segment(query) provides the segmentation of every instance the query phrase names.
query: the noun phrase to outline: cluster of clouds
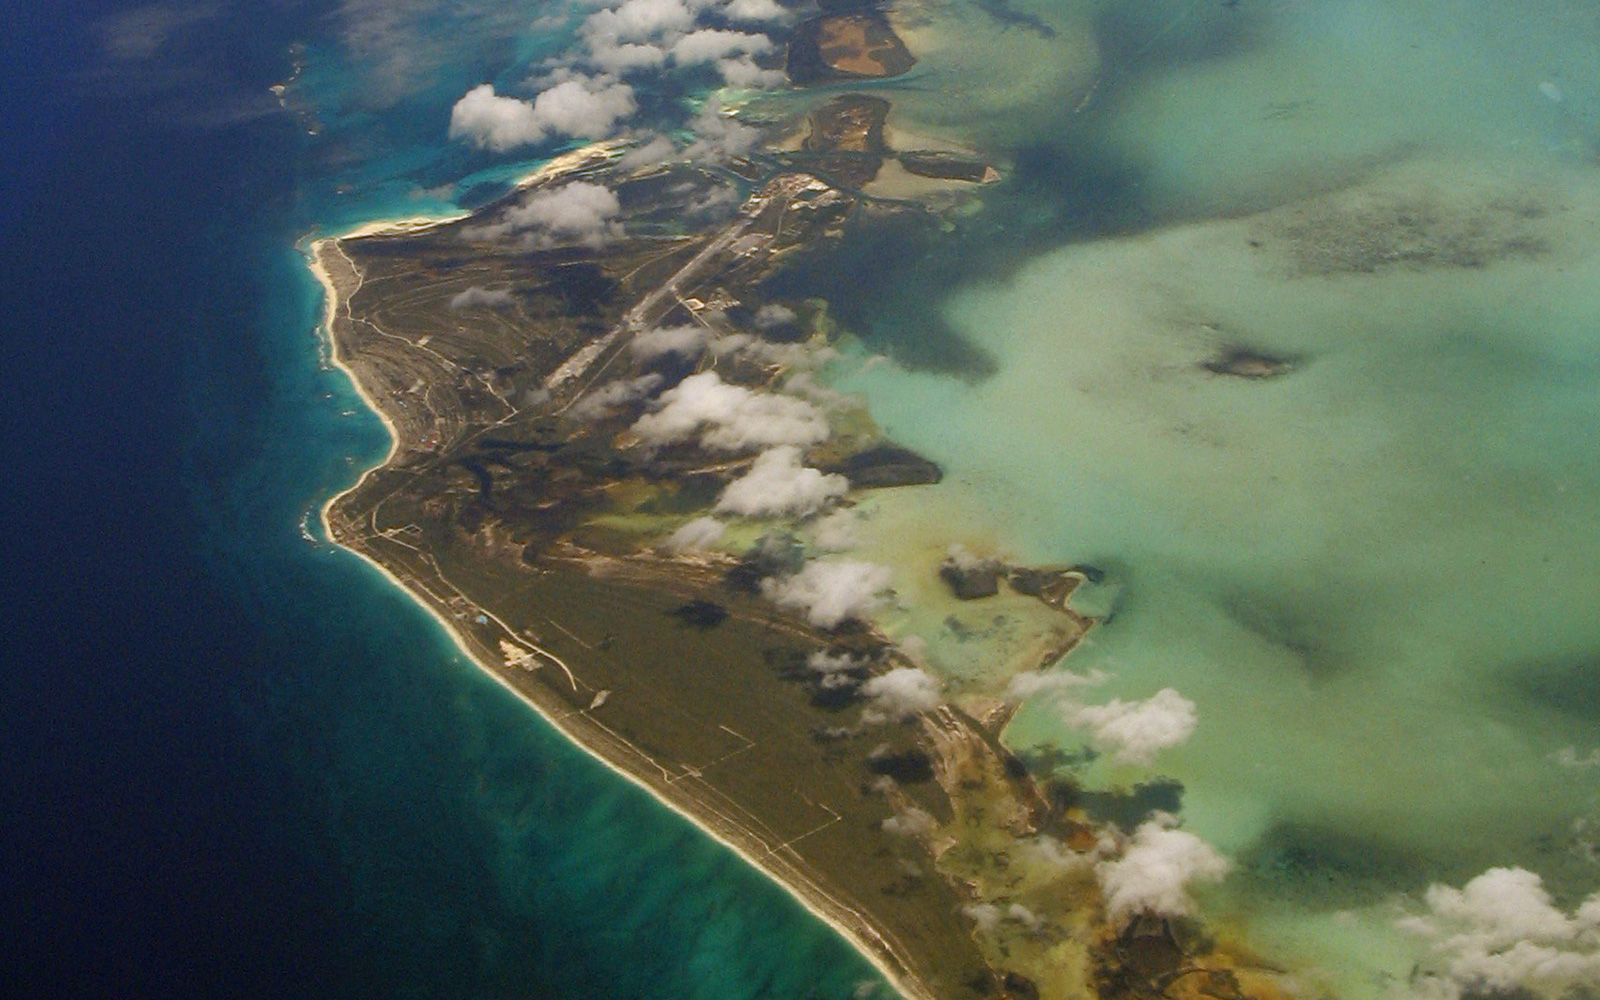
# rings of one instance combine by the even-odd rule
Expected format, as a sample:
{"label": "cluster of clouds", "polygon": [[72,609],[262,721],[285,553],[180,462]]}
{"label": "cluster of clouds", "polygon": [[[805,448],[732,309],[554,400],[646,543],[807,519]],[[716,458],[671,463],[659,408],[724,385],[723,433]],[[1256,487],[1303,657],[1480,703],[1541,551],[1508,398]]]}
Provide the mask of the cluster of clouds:
{"label": "cluster of clouds", "polygon": [[755,58],[775,51],[774,43],[764,34],[698,25],[708,15],[724,21],[752,26],[768,25],[785,20],[788,12],[771,0],[627,0],[619,5],[600,10],[586,19],[578,31],[588,50],[586,63],[603,72],[620,76],[643,70],[656,70],[668,65],[683,67],[712,65],[730,86],[750,88],[775,86],[783,82],[783,73],[759,67]]}
{"label": "cluster of clouds", "polygon": [[1062,705],[1062,717],[1069,725],[1088,732],[1091,743],[1112,753],[1116,760],[1128,764],[1149,765],[1157,753],[1185,743],[1193,733],[1198,721],[1195,705],[1172,688],[1164,688],[1145,700],[1126,701],[1114,698],[1104,705],[1086,705],[1066,700]]}
{"label": "cluster of clouds", "polygon": [[1438,972],[1423,983],[1424,991],[1453,1000],[1467,993],[1511,993],[1525,991],[1550,999],[1571,994],[1581,987],[1600,987],[1600,892],[1587,898],[1569,915],[1555,906],[1539,875],[1519,867],[1492,868],[1458,888],[1437,883],[1425,892],[1426,913],[1401,919],[1400,927],[1426,940],[1439,963]]}
{"label": "cluster of clouds", "polygon": [[650,329],[634,336],[628,345],[631,353],[643,363],[671,355],[686,360],[692,360],[703,354],[710,337],[710,331],[698,324]]}
{"label": "cluster of clouds", "polygon": [[631,430],[646,446],[660,446],[697,440],[702,446],[715,450],[732,451],[788,445],[804,447],[824,441],[829,435],[828,421],[820,409],[805,400],[724,382],[714,371],[694,374],[660,395],[657,408],[639,418]]}
{"label": "cluster of clouds", "polygon": [[810,561],[796,574],[765,579],[760,583],[763,594],[778,605],[801,612],[813,626],[834,629],[846,621],[863,617],[882,605],[892,583],[892,572],[886,567],[863,561],[840,558],[827,558]]}
{"label": "cluster of clouds", "polygon": [[495,242],[516,241],[528,249],[543,249],[555,246],[577,245],[598,248],[625,235],[618,217],[622,208],[616,194],[603,184],[576,179],[558,187],[537,190],[528,195],[518,204],[506,210],[494,222],[472,228],[471,237]]}
{"label": "cluster of clouds", "polygon": [[1062,672],[1025,672],[1014,676],[1007,692],[1007,700],[1014,704],[1036,695],[1055,699],[1061,717],[1069,726],[1086,733],[1092,746],[1112,754],[1118,762],[1148,767],[1159,752],[1181,745],[1191,737],[1198,724],[1196,705],[1170,686],[1145,699],[1126,701],[1115,697],[1105,704],[1089,704],[1080,699],[1080,691],[1108,679],[1099,671],[1084,675]]}
{"label": "cluster of clouds", "polygon": [[[637,112],[637,101],[628,77],[673,67],[711,66],[729,86],[746,89],[772,88],[784,83],[783,71],[760,65],[777,47],[766,34],[729,27],[705,26],[704,21],[758,28],[787,20],[788,12],[773,0],[622,0],[589,14],[578,28],[581,52],[544,65],[538,93],[530,100],[497,93],[490,83],[467,92],[452,109],[449,136],[498,153],[555,137],[603,138],[616,134],[621,123]],[[694,125],[709,149],[726,152],[727,128],[711,121]],[[671,153],[671,144],[653,141],[657,160]],[[711,133],[701,132],[700,124],[713,125]]]}
{"label": "cluster of clouds", "polygon": [[826,473],[803,465],[801,449],[793,445],[781,445],[762,452],[745,474],[729,483],[716,503],[716,510],[751,517],[793,515],[802,516],[814,514],[829,502],[845,495],[850,485],[845,476]]}
{"label": "cluster of clouds", "polygon": [[466,140],[481,148],[501,153],[524,145],[534,145],[556,135],[600,139],[613,133],[619,121],[632,115],[637,108],[632,88],[623,82],[604,78],[571,78],[554,84],[529,101],[496,93],[492,84],[485,83],[470,90],[453,105],[448,133],[451,139]]}
{"label": "cluster of clouds", "polygon": [[808,669],[818,675],[818,683],[821,688],[828,689],[854,687],[856,683],[854,673],[862,668],[862,662],[848,653],[836,653],[820,650],[811,653],[807,661]]}
{"label": "cluster of clouds", "polygon": [[1193,884],[1220,881],[1230,870],[1229,862],[1201,838],[1177,828],[1175,817],[1160,813],[1139,826],[1114,855],[1102,858],[1095,863],[1095,875],[1101,887],[1107,918],[1114,926],[1123,926],[1143,913],[1165,917],[1185,916],[1193,912],[1194,902],[1188,891]]}
{"label": "cluster of clouds", "polygon": [[904,720],[937,708],[943,701],[940,683],[936,678],[917,667],[897,667],[881,675],[871,678],[861,685],[860,693],[868,701],[861,718],[864,723],[873,724]]}
{"label": "cluster of clouds", "polygon": [[1043,921],[1032,910],[1020,903],[1013,902],[1004,907],[991,903],[977,903],[963,906],[960,911],[972,920],[981,932],[993,934],[1003,923],[1009,922],[1019,925],[1029,932],[1038,931],[1043,927]]}
{"label": "cluster of clouds", "polygon": [[613,381],[603,384],[580,398],[568,409],[567,415],[573,419],[585,421],[601,419],[613,415],[618,408],[635,403],[645,398],[659,387],[663,380],[659,374],[650,373],[633,378]]}

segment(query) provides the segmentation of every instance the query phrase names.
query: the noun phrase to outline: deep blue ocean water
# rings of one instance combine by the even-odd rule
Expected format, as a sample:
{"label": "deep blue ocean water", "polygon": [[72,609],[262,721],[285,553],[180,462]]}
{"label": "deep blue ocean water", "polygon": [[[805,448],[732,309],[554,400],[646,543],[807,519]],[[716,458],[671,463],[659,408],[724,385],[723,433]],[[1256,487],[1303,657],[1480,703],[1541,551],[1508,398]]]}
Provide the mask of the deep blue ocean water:
{"label": "deep blue ocean water", "polygon": [[315,140],[265,90],[290,72],[292,42],[337,55],[339,18],[349,7],[458,13],[472,4],[295,2],[123,4],[24,0],[0,38],[0,322],[4,323],[5,612],[0,639],[0,966],[26,996],[844,998],[874,974],[854,953],[757,873],[570,747],[462,660],[427,617],[357,561],[302,536],[305,515],[384,451],[383,429],[318,357],[318,293],[293,245],[309,229],[403,206],[409,191],[471,172],[461,153],[443,148],[438,105],[511,50],[487,15],[475,21],[480,39],[421,65],[430,86],[365,104],[357,93]]}

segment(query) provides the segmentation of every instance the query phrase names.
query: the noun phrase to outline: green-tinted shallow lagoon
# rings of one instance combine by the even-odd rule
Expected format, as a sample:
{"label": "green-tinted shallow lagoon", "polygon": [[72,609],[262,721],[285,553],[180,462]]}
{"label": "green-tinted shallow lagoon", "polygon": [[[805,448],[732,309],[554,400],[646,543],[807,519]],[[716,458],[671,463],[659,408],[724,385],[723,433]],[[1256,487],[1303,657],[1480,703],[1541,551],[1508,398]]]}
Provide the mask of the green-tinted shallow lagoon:
{"label": "green-tinted shallow lagoon", "polygon": [[[888,433],[947,467],[932,547],[972,534],[1026,563],[1087,561],[1110,569],[1117,615],[1061,668],[1111,675],[1094,697],[1142,698],[1170,685],[1199,706],[1195,736],[1145,769],[1099,761],[1084,773],[1091,786],[1129,785],[1162,774],[1182,781],[1185,825],[1233,857],[1237,869],[1207,911],[1289,961],[1314,964],[1346,995],[1376,995],[1403,983],[1417,952],[1394,928],[1395,906],[1437,880],[1457,885],[1494,864],[1537,870],[1564,903],[1595,889],[1589,830],[1600,818],[1600,771],[1571,764],[1600,745],[1600,239],[1600,12],[1588,3],[1246,1],[1240,4],[1110,4],[1098,8],[1106,79],[1090,111],[1075,117],[1029,103],[1025,122],[1061,163],[1093,163],[1119,181],[1105,217],[1148,220],[1116,235],[1072,228],[1017,269],[928,295],[945,326],[992,360],[992,375],[966,379],[847,359],[834,382],[863,395]],[[1259,382],[1209,374],[1199,364],[1230,344],[1296,360],[1294,373]],[[1016,747],[1084,742],[1046,701],[1024,707],[1007,734]],[[1050,242],[1020,224],[967,231],[969,261],[1012,255],[1019,240]],[[1028,181],[1040,218],[1084,219],[1079,183]],[[1006,152],[1026,162],[1043,154],[1020,144]]]}

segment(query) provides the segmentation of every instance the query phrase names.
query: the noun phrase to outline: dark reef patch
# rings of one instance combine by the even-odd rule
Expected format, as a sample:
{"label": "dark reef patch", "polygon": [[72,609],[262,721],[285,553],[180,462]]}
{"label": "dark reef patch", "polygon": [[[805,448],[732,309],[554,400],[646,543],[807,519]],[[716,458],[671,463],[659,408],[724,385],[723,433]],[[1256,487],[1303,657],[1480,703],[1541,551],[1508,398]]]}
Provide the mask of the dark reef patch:
{"label": "dark reef patch", "polygon": [[1257,883],[1257,891],[1307,901],[1317,906],[1347,907],[1382,901],[1397,892],[1416,891],[1437,880],[1458,881],[1471,874],[1442,871],[1435,862],[1378,839],[1311,824],[1279,823],[1270,828],[1258,841],[1235,859],[1240,869],[1239,878]]}
{"label": "dark reef patch", "polygon": [[1314,681],[1329,679],[1345,669],[1345,663],[1332,647],[1332,627],[1311,618],[1303,609],[1278,598],[1262,594],[1234,594],[1221,596],[1218,603],[1225,614],[1245,629],[1288,651],[1299,661],[1307,675]]}
{"label": "dark reef patch", "polygon": [[1268,26],[1271,13],[1267,4],[1227,4],[1212,0],[1120,0],[1104,6],[1095,18],[1096,34],[1108,63],[1120,77],[1137,76],[1159,72],[1166,69],[1236,56],[1259,43]]}
{"label": "dark reef patch", "polygon": [[1554,657],[1507,666],[1499,675],[1504,686],[1519,699],[1567,716],[1584,720],[1600,720],[1600,653],[1591,653],[1562,657]]}

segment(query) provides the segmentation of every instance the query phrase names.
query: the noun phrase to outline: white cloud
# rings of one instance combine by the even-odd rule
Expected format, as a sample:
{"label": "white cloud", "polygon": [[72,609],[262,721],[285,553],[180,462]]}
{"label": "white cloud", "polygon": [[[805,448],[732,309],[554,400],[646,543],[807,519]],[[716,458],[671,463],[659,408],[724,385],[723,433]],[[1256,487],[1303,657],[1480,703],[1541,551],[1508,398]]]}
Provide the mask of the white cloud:
{"label": "white cloud", "polygon": [[1007,907],[1005,914],[1007,919],[1020,924],[1030,931],[1038,931],[1043,925],[1043,921],[1030,909],[1022,904],[1014,902]]}
{"label": "white cloud", "polygon": [[870,701],[863,713],[863,721],[873,724],[901,720],[935,709],[942,703],[940,684],[934,677],[915,667],[899,667],[868,680],[860,687],[861,695]]}
{"label": "white cloud", "polygon": [[646,362],[672,353],[688,360],[696,357],[704,350],[709,338],[709,333],[705,328],[695,325],[674,327],[656,328],[636,335],[629,343],[629,350],[641,360]]}
{"label": "white cloud", "polygon": [[477,146],[497,151],[505,151],[520,145],[543,141],[548,135],[529,102],[496,94],[492,84],[484,84],[470,90],[453,105],[448,134],[451,139],[467,139]]}
{"label": "white cloud", "polygon": [[1061,706],[1062,717],[1072,727],[1088,730],[1093,743],[1114,753],[1119,761],[1136,764],[1149,764],[1157,752],[1180,745],[1191,736],[1197,724],[1196,705],[1171,688],[1165,688],[1146,700],[1126,702],[1116,698],[1104,705],[1091,706],[1068,702]]}
{"label": "white cloud", "polygon": [[725,83],[732,87],[744,89],[773,89],[785,83],[787,78],[782,70],[762,68],[750,56],[738,56],[717,60],[715,64]]}
{"label": "white cloud", "polygon": [[1016,850],[1025,862],[1049,868],[1071,870],[1084,868],[1095,860],[1093,855],[1074,852],[1059,840],[1046,834],[1041,834],[1035,837],[1019,841]]}
{"label": "white cloud", "polygon": [[452,108],[448,135],[465,141],[500,153],[522,145],[537,144],[555,134],[599,139],[611,133],[619,121],[637,110],[631,86],[606,77],[570,77],[540,92],[532,102],[497,94],[492,84],[483,84],[467,92]]}
{"label": "white cloud", "polygon": [[908,806],[905,810],[883,821],[881,825],[884,831],[897,836],[920,837],[930,835],[938,826],[932,815],[915,806]]}
{"label": "white cloud", "polygon": [[581,30],[586,39],[593,44],[596,40],[619,42],[644,42],[668,33],[687,31],[693,27],[695,19],[693,12],[682,0],[628,0],[617,8],[599,11],[589,17]]}
{"label": "white cloud", "polygon": [[730,20],[742,23],[764,23],[782,21],[788,18],[790,12],[773,0],[730,0],[721,10]]}
{"label": "white cloud", "polygon": [[705,372],[690,376],[660,396],[660,408],[639,418],[632,429],[645,445],[654,446],[699,439],[706,448],[733,451],[787,444],[808,446],[826,439],[830,432],[825,417],[815,406],[801,399],[751,389],[723,382],[715,372]]}
{"label": "white cloud", "polygon": [[781,304],[770,303],[760,307],[754,317],[754,323],[757,328],[764,331],[781,328],[794,325],[798,319],[798,314],[792,309]]}
{"label": "white cloud", "polygon": [[737,158],[751,152],[760,141],[761,133],[759,129],[742,124],[726,113],[719,99],[714,96],[688,124],[698,138],[684,152],[684,158],[695,160],[716,160]]}
{"label": "white cloud", "polygon": [[648,142],[631,149],[617,160],[619,169],[629,170],[658,163],[670,158],[676,153],[676,148],[670,139],[663,135],[657,135]]}
{"label": "white cloud", "polygon": [[802,464],[801,449],[792,445],[783,445],[767,450],[758,456],[746,474],[728,484],[716,505],[716,509],[751,517],[789,515],[802,516],[814,513],[831,500],[844,495],[850,485],[843,475],[826,474]]}
{"label": "white cloud", "polygon": [[620,42],[607,38],[591,38],[589,61],[599,68],[618,76],[643,69],[655,69],[665,64],[668,54],[661,46],[647,43]]}
{"label": "white cloud", "polygon": [[612,133],[618,121],[632,114],[636,109],[632,88],[626,84],[604,78],[589,79],[575,78],[561,82],[539,94],[533,104],[535,114],[551,132],[587,138],[602,138]]}
{"label": "white cloud", "polygon": [[1043,921],[1031,910],[1022,904],[1014,902],[1003,908],[992,903],[981,903],[969,904],[961,908],[962,913],[972,919],[979,930],[985,933],[993,933],[1003,921],[1019,924],[1029,931],[1035,931],[1043,926]]}
{"label": "white cloud", "polygon": [[479,237],[495,240],[518,236],[532,248],[575,244],[598,247],[623,235],[622,225],[614,218],[620,211],[620,203],[614,193],[603,185],[585,181],[573,181],[561,187],[536,191],[526,197],[522,203],[507,210],[497,222],[474,229],[473,233]]}
{"label": "white cloud", "polygon": [[652,373],[633,379],[616,381],[605,383],[589,391],[569,407],[565,414],[572,419],[582,421],[598,420],[611,415],[617,408],[642,399],[662,383],[661,376]]}
{"label": "white cloud", "polygon": [[1036,695],[1055,696],[1069,691],[1102,683],[1107,676],[1098,670],[1087,674],[1079,674],[1064,670],[1048,672],[1042,671],[1023,671],[1013,676],[1008,686],[1005,698],[1010,703],[1019,703]]}
{"label": "white cloud", "polygon": [[764,579],[761,584],[763,594],[782,606],[802,611],[813,625],[832,629],[848,619],[861,617],[879,606],[892,581],[892,573],[888,568],[870,563],[844,559],[825,559],[810,562],[798,573],[788,577]]}
{"label": "white cloud", "polygon": [[847,550],[860,544],[859,529],[861,517],[857,511],[850,509],[840,509],[826,515],[815,523],[812,530],[813,543],[820,551],[837,552]]}
{"label": "white cloud", "polygon": [[729,30],[708,28],[695,31],[685,35],[674,43],[669,53],[680,66],[714,62],[731,57],[761,54],[771,51],[775,46],[766,36]]}
{"label": "white cloud", "polygon": [[985,933],[991,933],[998,928],[1001,918],[1001,911],[996,905],[989,903],[977,903],[965,905],[961,909],[962,913],[972,919],[979,930]]}
{"label": "white cloud", "polygon": [[1525,990],[1550,998],[1567,995],[1579,986],[1600,986],[1600,893],[1588,897],[1570,917],[1555,906],[1537,873],[1514,868],[1491,868],[1459,889],[1435,883],[1424,894],[1429,913],[1400,920],[1400,927],[1427,939],[1440,963],[1438,984],[1447,996],[1457,997],[1467,990],[1502,992]]}
{"label": "white cloud", "polygon": [[487,289],[476,286],[472,286],[455,295],[449,300],[448,309],[455,310],[474,308],[496,309],[508,307],[515,301],[512,293],[506,289]]}
{"label": "white cloud", "polygon": [[725,529],[723,523],[710,516],[703,516],[689,521],[672,534],[667,543],[667,547],[675,551],[708,549],[722,539]]}
{"label": "white cloud", "polygon": [[1108,920],[1117,927],[1143,912],[1163,916],[1182,916],[1191,913],[1194,904],[1187,890],[1192,883],[1220,881],[1229,870],[1229,862],[1196,835],[1173,828],[1174,819],[1166,815],[1159,815],[1139,826],[1118,857],[1100,861],[1096,866],[1096,874],[1101,886]]}
{"label": "white cloud", "polygon": [[827,675],[834,675],[855,669],[861,665],[855,657],[846,652],[832,653],[822,650],[817,650],[809,655],[807,661],[808,668],[817,673]]}

